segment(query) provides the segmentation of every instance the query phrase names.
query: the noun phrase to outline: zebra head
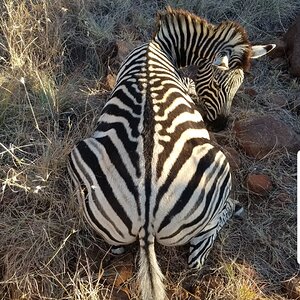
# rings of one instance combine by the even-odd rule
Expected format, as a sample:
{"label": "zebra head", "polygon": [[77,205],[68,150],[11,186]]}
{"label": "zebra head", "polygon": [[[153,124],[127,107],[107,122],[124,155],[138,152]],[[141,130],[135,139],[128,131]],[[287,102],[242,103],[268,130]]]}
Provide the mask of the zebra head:
{"label": "zebra head", "polygon": [[[237,57],[231,57],[231,52],[218,52],[212,64],[209,60],[200,60],[198,64],[198,70],[195,85],[198,103],[202,108],[204,112],[204,119],[208,129],[215,131],[219,131],[225,128],[228,122],[232,101],[244,78],[244,73],[248,68],[248,64],[239,61]],[[275,48],[275,45],[272,44],[268,45],[259,45],[251,47],[250,58],[253,59],[263,56]]]}

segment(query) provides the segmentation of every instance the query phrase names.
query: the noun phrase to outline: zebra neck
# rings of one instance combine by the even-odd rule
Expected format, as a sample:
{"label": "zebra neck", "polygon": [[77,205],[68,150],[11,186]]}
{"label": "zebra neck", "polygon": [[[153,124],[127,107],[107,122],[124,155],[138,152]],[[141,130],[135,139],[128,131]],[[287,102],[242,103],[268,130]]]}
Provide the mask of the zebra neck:
{"label": "zebra neck", "polygon": [[168,55],[172,57],[177,67],[185,67],[191,65],[198,65],[200,59],[204,59],[213,61],[217,53],[226,52],[235,63],[238,60],[242,67],[249,65],[250,53],[249,43],[243,28],[233,22],[224,22],[217,26],[211,24],[195,15],[178,10],[168,9],[165,13],[161,13],[158,17],[157,27],[154,39]]}

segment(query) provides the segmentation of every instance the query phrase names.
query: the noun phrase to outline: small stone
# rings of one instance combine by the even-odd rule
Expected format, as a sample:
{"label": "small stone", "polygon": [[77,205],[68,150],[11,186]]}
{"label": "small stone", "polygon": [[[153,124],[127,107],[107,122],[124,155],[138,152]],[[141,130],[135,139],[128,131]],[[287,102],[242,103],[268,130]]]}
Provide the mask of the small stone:
{"label": "small stone", "polygon": [[129,280],[133,277],[133,264],[134,258],[133,254],[128,254],[121,258],[120,258],[112,264],[109,268],[105,268],[103,273],[102,275],[104,280],[110,284],[115,286],[116,287],[125,286]]}
{"label": "small stone", "polygon": [[260,174],[249,174],[247,177],[246,181],[246,185],[249,191],[258,195],[259,195],[263,196],[268,194],[272,188],[272,183],[270,177],[266,175]]}
{"label": "small stone", "polygon": [[280,108],[285,107],[288,103],[287,99],[284,96],[276,94],[271,97],[270,102],[275,106]]}
{"label": "small stone", "polygon": [[254,97],[258,94],[257,91],[252,88],[245,88],[244,91],[244,93],[252,97]]}
{"label": "small stone", "polygon": [[289,194],[285,192],[281,192],[275,196],[273,201],[272,201],[274,204],[275,205],[282,208],[287,206],[294,202],[293,201],[292,197]]}

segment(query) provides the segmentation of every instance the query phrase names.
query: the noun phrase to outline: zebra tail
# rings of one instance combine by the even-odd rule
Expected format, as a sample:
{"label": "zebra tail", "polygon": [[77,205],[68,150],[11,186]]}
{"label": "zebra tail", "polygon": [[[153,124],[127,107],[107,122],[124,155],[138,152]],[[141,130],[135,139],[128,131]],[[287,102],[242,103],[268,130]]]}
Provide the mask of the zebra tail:
{"label": "zebra tail", "polygon": [[154,245],[154,241],[151,243],[147,242],[145,246],[143,246],[143,240],[140,240],[140,250],[139,265],[140,265],[138,273],[138,280],[140,285],[141,295],[142,295],[141,300],[165,300],[166,296],[165,288],[163,283],[164,277],[158,264],[155,252]]}

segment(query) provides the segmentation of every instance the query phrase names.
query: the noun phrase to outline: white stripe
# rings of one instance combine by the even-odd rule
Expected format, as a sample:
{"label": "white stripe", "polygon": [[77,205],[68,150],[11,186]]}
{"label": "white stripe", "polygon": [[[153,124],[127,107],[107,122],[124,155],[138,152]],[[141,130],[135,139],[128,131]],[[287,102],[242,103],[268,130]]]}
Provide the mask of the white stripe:
{"label": "white stripe", "polygon": [[[182,92],[178,87],[173,87],[171,88],[170,88],[163,94],[161,99],[153,99],[152,102],[154,104],[164,103],[168,101],[170,96],[171,98],[172,96],[172,94],[174,93],[178,93],[183,96],[181,97],[176,99],[182,99],[179,101],[185,102],[185,104],[189,107],[191,107],[189,103],[185,98],[188,96]],[[174,85],[174,81],[170,81],[172,80],[168,81]],[[153,89],[154,88],[151,88],[151,92]]]}
{"label": "white stripe", "polygon": [[189,121],[195,122],[199,122],[203,121],[201,114],[196,110],[195,109],[194,113],[184,112],[179,115],[174,119],[173,120],[171,126],[166,129],[167,132],[170,133],[170,134],[175,132],[177,126]]}
{"label": "white stripe", "polygon": [[[138,141],[138,138],[134,137],[133,136],[131,130],[130,125],[127,119],[123,117],[105,113],[101,115],[98,122],[101,123],[106,123],[110,124],[115,123],[122,123],[127,133],[127,136],[129,140],[134,142]],[[97,138],[100,132],[98,131],[97,130],[93,136],[93,137]]]}
{"label": "white stripe", "polygon": [[[160,121],[164,121],[168,119],[170,113],[174,111],[177,107],[183,104],[184,105],[190,108],[191,108],[191,106],[184,98],[180,97],[173,100],[173,102],[164,110],[164,114],[163,116],[155,115],[154,119],[159,122]],[[165,95],[165,99],[167,99],[170,93],[171,94],[175,89],[177,93],[177,89],[174,88],[173,90],[171,87]],[[152,102],[156,103],[159,101],[154,101]]]}
{"label": "white stripe", "polygon": [[[161,177],[157,180],[157,185],[160,186],[163,184],[167,177],[170,171],[170,170],[177,160],[186,142],[191,139],[196,138],[204,138],[209,140],[209,135],[207,130],[205,129],[192,129],[192,128],[184,131],[174,145],[172,151],[169,155],[164,164]],[[154,165],[155,171],[157,167],[157,159],[154,155],[153,159],[155,163]],[[157,146],[154,146],[154,150],[155,148]],[[211,147],[213,147],[212,144]]]}

